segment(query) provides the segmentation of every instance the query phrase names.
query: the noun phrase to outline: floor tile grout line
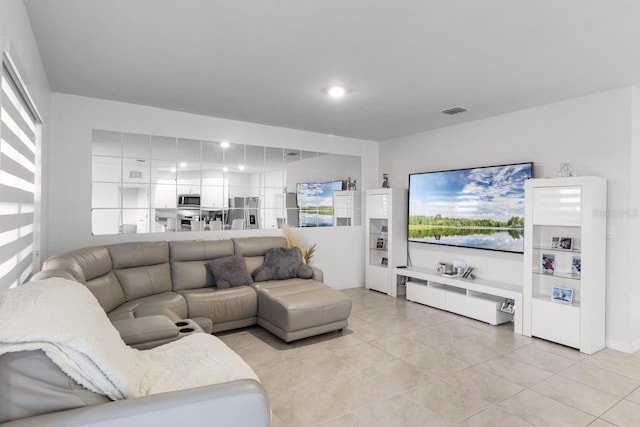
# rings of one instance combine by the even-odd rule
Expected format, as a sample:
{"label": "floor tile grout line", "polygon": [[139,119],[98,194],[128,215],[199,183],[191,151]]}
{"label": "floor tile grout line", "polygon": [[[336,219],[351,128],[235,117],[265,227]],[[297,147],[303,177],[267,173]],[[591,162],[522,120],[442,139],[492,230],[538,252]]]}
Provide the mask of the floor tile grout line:
{"label": "floor tile grout line", "polygon": [[[635,378],[610,369],[608,369],[605,367],[586,362],[590,359],[584,359],[582,362],[586,365],[604,370],[608,372],[622,376],[638,382],[640,383],[640,378]],[[596,354],[598,353],[593,353]],[[640,370],[640,365],[639,368]]]}
{"label": "floor tile grout line", "polygon": [[[502,377],[499,378],[524,388],[513,395],[507,397],[495,403],[493,403],[474,414],[469,416],[465,420],[470,418],[485,410],[490,406],[491,406],[509,399],[527,390],[528,390],[537,394],[540,394],[533,390],[532,391],[532,387],[555,376],[560,375],[555,372],[550,372],[550,375],[546,378],[531,385],[526,387],[516,383],[514,383]],[[471,365],[464,369],[469,369],[483,364],[489,361],[505,355],[513,353],[518,350],[524,347],[535,344],[533,343],[520,346],[499,356],[495,356]],[[571,405],[564,402],[558,402],[572,408],[590,417],[594,417],[594,420],[600,417],[587,412],[581,409]],[[565,359],[573,361],[573,363],[566,368],[568,368],[582,362],[582,361],[575,360],[564,357]],[[622,400],[624,400],[624,397],[617,402],[601,414],[602,415],[616,405]],[[515,414],[511,414],[523,420],[528,423],[529,422]],[[556,356],[563,357],[559,355],[549,352],[546,352]],[[485,333],[479,328],[475,328],[481,333]],[[529,365],[528,363],[520,361],[522,363]],[[634,392],[632,390],[627,396]],[[494,374],[489,372],[490,375],[496,375]],[[465,421],[463,420],[455,424]],[[473,327],[469,325],[464,325],[466,326]],[[462,324],[465,322],[458,322]],[[548,396],[544,396],[548,398]]]}
{"label": "floor tile grout line", "polygon": [[[596,419],[603,415],[608,411],[621,402],[625,398],[620,398],[608,392],[576,380],[561,375],[561,373],[554,373],[552,372],[550,376],[536,383],[524,388],[519,392],[500,401],[503,402],[527,390],[558,402],[563,405],[565,405]],[[539,384],[552,378],[557,376],[561,376],[566,379],[583,385],[608,394],[612,395],[620,400],[617,401],[599,415],[594,415],[585,411],[582,409],[568,403],[559,401],[536,391],[532,389],[534,387]],[[572,365],[568,365],[570,367],[582,362],[574,360]],[[511,414],[516,416],[516,414]]]}
{"label": "floor tile grout line", "polygon": [[[540,368],[512,355],[518,351],[531,346],[538,346],[537,351],[543,351],[553,356],[562,358],[570,362],[565,370],[580,364],[584,366],[603,370],[610,374],[623,376],[633,381],[638,381],[634,378],[587,362],[590,359],[584,358],[567,357],[559,351],[552,351],[537,343],[542,341],[519,342],[514,340],[508,344],[511,348],[503,353],[492,355],[483,360],[472,363],[457,359],[461,362],[470,365],[459,371],[461,372],[467,369],[476,368],[482,369],[485,373],[496,377],[522,388],[519,392],[489,404],[477,412],[458,422],[462,422],[475,416],[493,406],[500,408],[497,405],[527,390],[554,400],[587,416],[593,418],[593,422],[599,419],[610,410],[624,400],[636,405],[640,404],[627,398],[640,388],[640,384],[622,397],[618,396],[582,381],[567,377],[562,372],[551,372],[540,369],[549,373],[547,377],[527,385],[522,385],[511,381],[509,377],[504,377],[497,375],[489,369],[486,370],[480,366],[507,355],[516,362],[529,366]],[[563,402],[532,390],[539,384],[554,378],[561,378],[590,387],[598,391],[606,393],[615,397],[616,401],[598,416],[589,413],[571,404]],[[363,372],[381,363],[386,363],[398,361],[408,365],[425,376],[425,382],[421,381],[418,385],[400,389],[391,396],[383,399],[376,399],[377,402],[397,396],[403,396],[407,398],[412,389],[440,380],[447,376],[434,378],[429,375],[427,371],[411,364],[405,359],[420,353],[437,349],[425,345],[413,338],[405,337],[410,342],[424,348],[423,350],[400,356],[390,353],[382,348],[376,346],[373,342],[408,334],[413,331],[404,331],[402,327],[392,331],[385,328],[382,324],[375,323],[360,317],[354,311],[352,315],[366,326],[383,330],[391,335],[384,337],[379,337],[366,341],[360,338],[357,331],[349,331],[361,342],[347,343],[345,347],[340,346],[333,349],[321,347],[328,351],[336,351],[345,350],[354,346],[367,344],[376,349],[389,355],[391,359],[380,362],[374,362],[366,367],[356,366],[347,373]],[[391,321],[396,320],[403,322],[414,322],[420,330],[433,328],[437,331],[436,326],[452,322],[477,331],[472,335],[465,337],[456,337],[449,335],[452,342],[466,340],[472,341],[477,337],[490,336],[498,342],[505,337],[509,341],[509,335],[501,333],[502,331],[491,332],[482,327],[474,327],[467,318],[441,319],[426,319],[427,315],[422,319],[413,315],[405,304],[383,304],[378,301],[361,302],[352,298],[354,302],[357,302],[363,306],[381,313]],[[319,424],[340,418],[349,414],[361,421],[364,420],[354,412],[376,403],[369,404],[352,409],[337,417],[323,421]],[[323,340],[315,337],[309,342],[310,346],[322,346],[332,340]],[[432,412],[429,408],[425,407],[416,401],[409,399],[409,401],[421,408]],[[277,347],[272,348],[279,353],[284,349]],[[305,356],[299,354],[294,356],[294,360]],[[334,380],[336,377],[321,380],[321,382]],[[338,398],[330,393],[327,393],[334,398]],[[268,346],[273,344],[264,341]],[[254,336],[261,340],[260,336]]]}
{"label": "floor tile grout line", "polygon": [[[623,400],[625,397],[621,397],[611,392],[594,386],[578,379],[568,377],[564,372],[560,372],[556,374],[564,378],[584,385],[593,388],[607,393],[615,396]],[[592,368],[600,369],[608,373],[623,376],[617,373],[609,371],[596,366],[591,365],[582,363],[581,361],[577,361],[575,364],[570,366],[571,368],[577,364],[585,365]],[[638,386],[625,396],[627,396],[635,391],[639,386]],[[628,377],[624,378],[632,379]],[[633,380],[636,381],[638,380]]]}
{"label": "floor tile grout line", "polygon": [[496,409],[504,412],[514,416],[533,427],[535,427],[535,425],[526,420],[525,419],[511,413],[499,407],[496,403],[500,403],[498,402],[494,403],[493,403],[474,414],[454,424],[454,425],[458,425],[481,413],[485,411],[489,408],[491,407],[495,407]]}
{"label": "floor tile grout line", "polygon": [[[588,412],[569,403],[563,402],[558,401],[560,403],[567,406],[579,411],[589,416],[593,417],[598,418],[604,414],[609,410],[618,404],[621,401],[618,401],[599,415],[594,415]],[[531,390],[531,387],[529,387],[528,390],[546,397],[556,401],[558,400],[554,399],[550,397],[537,392],[535,390]],[[607,393],[603,390],[595,389],[601,391]]]}

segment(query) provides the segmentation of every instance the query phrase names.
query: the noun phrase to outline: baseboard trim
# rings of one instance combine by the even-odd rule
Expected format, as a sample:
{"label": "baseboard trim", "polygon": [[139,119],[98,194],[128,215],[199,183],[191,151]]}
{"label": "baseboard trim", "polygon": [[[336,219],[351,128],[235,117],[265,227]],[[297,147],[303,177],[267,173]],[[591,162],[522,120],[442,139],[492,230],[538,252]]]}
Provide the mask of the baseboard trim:
{"label": "baseboard trim", "polygon": [[615,350],[630,354],[632,354],[639,350],[640,350],[640,342],[632,343],[628,343],[610,339],[606,339],[606,347]]}
{"label": "baseboard trim", "polygon": [[346,284],[332,285],[328,285],[331,287],[335,289],[342,290],[357,288],[364,288],[365,285],[362,283],[358,283],[360,284]]}

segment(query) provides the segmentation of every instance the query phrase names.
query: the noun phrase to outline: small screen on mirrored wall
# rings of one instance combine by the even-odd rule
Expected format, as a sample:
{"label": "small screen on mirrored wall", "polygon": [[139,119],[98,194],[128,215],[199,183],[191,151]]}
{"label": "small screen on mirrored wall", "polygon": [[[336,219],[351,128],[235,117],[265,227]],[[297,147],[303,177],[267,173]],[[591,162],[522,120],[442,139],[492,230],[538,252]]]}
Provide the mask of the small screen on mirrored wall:
{"label": "small screen on mirrored wall", "polygon": [[324,183],[297,183],[296,188],[297,203],[299,210],[299,223],[300,227],[311,227],[332,226],[334,217],[333,214],[333,192],[343,190],[343,181],[335,181]]}
{"label": "small screen on mirrored wall", "polygon": [[532,177],[533,162],[516,164],[409,174],[408,242],[414,242],[519,253],[524,253],[524,193],[525,181]]}

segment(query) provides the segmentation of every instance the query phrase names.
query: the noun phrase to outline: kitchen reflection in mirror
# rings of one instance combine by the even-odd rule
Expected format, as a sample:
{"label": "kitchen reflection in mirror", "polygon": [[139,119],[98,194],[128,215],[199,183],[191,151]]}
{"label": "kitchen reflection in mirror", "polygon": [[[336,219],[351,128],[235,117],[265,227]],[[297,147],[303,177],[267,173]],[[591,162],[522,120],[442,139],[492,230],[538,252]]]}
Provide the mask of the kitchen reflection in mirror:
{"label": "kitchen reflection in mirror", "polygon": [[98,235],[110,234],[261,229],[292,227],[317,227],[361,225],[361,196],[359,184],[361,177],[361,157],[356,156],[283,148],[171,137],[92,130],[92,233]]}

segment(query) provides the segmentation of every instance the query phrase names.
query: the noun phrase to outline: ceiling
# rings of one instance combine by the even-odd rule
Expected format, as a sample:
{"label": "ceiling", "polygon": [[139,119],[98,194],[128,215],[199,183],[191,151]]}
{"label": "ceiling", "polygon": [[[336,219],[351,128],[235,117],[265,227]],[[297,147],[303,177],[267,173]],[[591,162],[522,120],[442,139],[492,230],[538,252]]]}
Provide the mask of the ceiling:
{"label": "ceiling", "polygon": [[[378,141],[628,85],[640,85],[640,1],[632,0],[273,0],[24,0],[53,91],[114,100],[232,119]],[[348,97],[339,101],[328,98],[321,90],[332,84],[344,84],[351,90]],[[470,111],[450,117],[439,111],[455,106],[464,106]]]}

